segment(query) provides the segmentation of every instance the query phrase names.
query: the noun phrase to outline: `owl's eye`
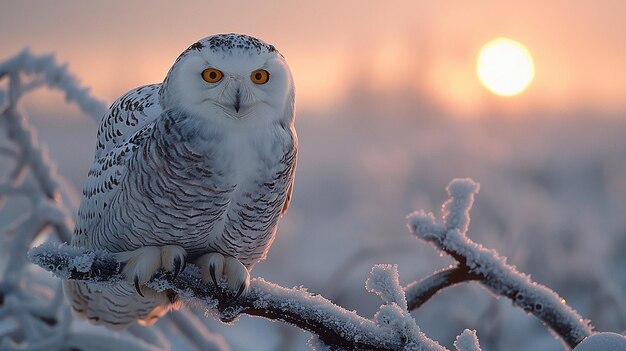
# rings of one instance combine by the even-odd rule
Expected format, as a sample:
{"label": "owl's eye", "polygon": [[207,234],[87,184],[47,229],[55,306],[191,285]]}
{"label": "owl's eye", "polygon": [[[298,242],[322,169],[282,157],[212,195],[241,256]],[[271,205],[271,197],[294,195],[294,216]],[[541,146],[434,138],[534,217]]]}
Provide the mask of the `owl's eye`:
{"label": "owl's eye", "polygon": [[206,69],[202,72],[202,78],[207,82],[211,83],[215,83],[221,80],[223,76],[222,72],[216,69],[210,68]]}
{"label": "owl's eye", "polygon": [[259,70],[253,71],[250,76],[251,79],[253,83],[258,84],[264,84],[268,82],[269,81],[269,77],[270,75],[268,71],[261,69]]}

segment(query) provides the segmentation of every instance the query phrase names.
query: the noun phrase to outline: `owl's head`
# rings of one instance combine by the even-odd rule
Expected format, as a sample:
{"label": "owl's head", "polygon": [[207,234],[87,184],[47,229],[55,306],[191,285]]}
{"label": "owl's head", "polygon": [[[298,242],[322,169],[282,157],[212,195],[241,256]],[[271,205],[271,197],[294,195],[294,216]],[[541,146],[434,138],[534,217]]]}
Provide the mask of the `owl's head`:
{"label": "owl's head", "polygon": [[164,108],[178,110],[192,116],[222,119],[233,121],[240,120],[263,122],[268,121],[290,122],[293,118],[294,98],[294,85],[290,70],[283,56],[272,46],[258,39],[246,35],[232,34],[220,34],[207,37],[193,44],[180,55],[166,76],[160,92],[160,102]]}

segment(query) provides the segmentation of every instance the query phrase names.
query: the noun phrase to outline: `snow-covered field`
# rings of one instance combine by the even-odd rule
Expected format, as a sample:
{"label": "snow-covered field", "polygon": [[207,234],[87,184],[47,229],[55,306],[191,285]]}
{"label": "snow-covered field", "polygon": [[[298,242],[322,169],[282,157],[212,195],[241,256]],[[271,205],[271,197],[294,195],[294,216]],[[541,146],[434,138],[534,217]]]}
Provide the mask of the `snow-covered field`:
{"label": "snow-covered field", "polygon": [[[381,300],[365,291],[365,279],[374,263],[398,263],[401,283],[406,284],[454,262],[407,233],[406,216],[418,208],[437,212],[446,195],[444,188],[452,178],[470,177],[482,184],[474,205],[469,237],[497,251],[534,280],[555,290],[598,330],[622,333],[626,328],[626,117],[604,116],[588,111],[575,115],[539,111],[514,119],[491,116],[468,120],[451,117],[436,108],[411,102],[423,100],[418,96],[397,98],[395,93],[380,94],[361,90],[333,107],[298,111],[296,124],[301,143],[292,207],[279,226],[279,233],[267,260],[257,265],[252,274],[284,286],[301,285],[369,318],[377,311]],[[464,328],[476,329],[483,350],[563,350],[562,345],[536,319],[511,306],[509,300],[497,299],[473,282],[444,291],[412,314],[425,334],[449,348]],[[25,110],[31,112],[31,121],[67,183],[68,198],[79,194],[95,148],[96,123],[75,111],[71,117],[38,108],[36,99],[25,99]],[[307,350],[308,334],[284,325],[247,317],[227,326],[203,316],[210,329],[224,335],[232,350]],[[184,346],[175,329],[169,334],[175,350]],[[33,268],[40,280],[48,274]],[[6,221],[13,214],[3,214],[0,221]]]}

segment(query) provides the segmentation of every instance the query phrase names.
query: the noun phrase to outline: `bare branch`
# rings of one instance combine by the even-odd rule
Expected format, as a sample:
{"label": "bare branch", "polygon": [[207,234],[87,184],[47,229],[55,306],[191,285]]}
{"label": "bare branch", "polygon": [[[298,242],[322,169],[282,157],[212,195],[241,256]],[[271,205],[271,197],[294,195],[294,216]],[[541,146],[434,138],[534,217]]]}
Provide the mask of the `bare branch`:
{"label": "bare branch", "polygon": [[463,282],[479,280],[483,278],[469,271],[468,268],[463,266],[441,270],[419,281],[411,283],[405,287],[405,291],[409,310],[413,310],[419,308],[432,297],[445,288],[450,287]]}

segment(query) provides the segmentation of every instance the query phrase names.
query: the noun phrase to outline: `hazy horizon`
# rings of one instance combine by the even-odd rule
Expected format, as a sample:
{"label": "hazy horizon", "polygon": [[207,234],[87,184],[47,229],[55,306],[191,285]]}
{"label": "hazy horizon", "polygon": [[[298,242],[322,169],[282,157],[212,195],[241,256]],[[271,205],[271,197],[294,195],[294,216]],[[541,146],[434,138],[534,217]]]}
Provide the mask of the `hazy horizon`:
{"label": "hazy horizon", "polygon": [[[35,54],[52,53],[98,95],[109,103],[127,90],[141,85],[160,82],[179,53],[198,39],[214,33],[235,32],[250,34],[275,45],[287,58],[296,79],[298,106],[304,110],[317,110],[338,104],[357,87],[380,93],[382,101],[388,95],[404,94],[409,99],[423,99],[449,115],[467,117],[495,114],[521,116],[542,113],[570,114],[585,110],[598,114],[623,116],[626,111],[626,80],[619,77],[626,77],[626,47],[623,43],[626,27],[621,15],[626,9],[626,2],[608,1],[591,6],[583,1],[559,1],[547,3],[504,3],[493,1],[474,3],[401,1],[392,6],[383,2],[361,7],[355,2],[317,2],[313,4],[283,1],[260,4],[238,1],[218,6],[196,1],[169,3],[158,6],[149,1],[96,3],[76,1],[53,2],[25,0],[1,2],[0,11],[0,59],[6,59],[28,46]],[[481,45],[499,36],[509,37],[526,45],[533,56],[536,67],[536,77],[530,87],[520,95],[507,98],[494,96],[479,83],[475,73],[476,58]],[[37,104],[57,109],[61,104],[41,93]]]}

